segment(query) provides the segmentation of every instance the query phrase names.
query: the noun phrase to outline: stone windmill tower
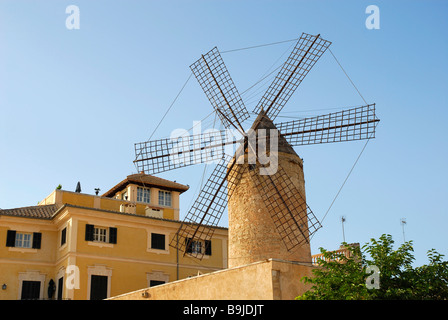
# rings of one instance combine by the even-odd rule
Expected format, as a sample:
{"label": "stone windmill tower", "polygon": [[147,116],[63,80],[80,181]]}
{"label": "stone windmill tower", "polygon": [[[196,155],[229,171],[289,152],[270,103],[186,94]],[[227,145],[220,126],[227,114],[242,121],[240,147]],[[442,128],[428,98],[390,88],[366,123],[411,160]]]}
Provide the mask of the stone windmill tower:
{"label": "stone windmill tower", "polygon": [[[242,124],[251,117],[238,92],[216,47],[204,55],[190,67],[226,129],[173,139],[154,140],[135,144],[136,158],[134,162],[139,170],[153,174],[208,161],[219,161],[171,242],[170,245],[201,259],[206,251],[218,222],[227,207],[229,212],[229,268],[269,258],[273,258],[291,261],[311,262],[309,241],[312,234],[322,227],[306,203],[303,161],[294,151],[293,146],[373,138],[377,121],[374,104],[315,117],[274,124],[274,120],[301,82],[331,43],[318,36],[303,33],[286,61],[253,112],[257,116],[247,133]],[[238,145],[236,153],[226,154],[226,147]],[[238,138],[228,132],[232,130],[241,134]]]}
{"label": "stone windmill tower", "polygon": [[[291,236],[309,240],[308,217],[306,210],[305,185],[302,160],[283,136],[276,136],[277,144],[276,148],[266,147],[269,152],[269,159],[276,162],[273,166],[273,171],[278,171],[272,176],[276,179],[275,184],[271,184],[270,178],[258,178],[260,168],[253,164],[249,164],[248,158],[251,150],[239,155],[239,159],[241,175],[238,182],[230,182],[236,185],[233,195],[228,201],[229,227],[229,267],[235,267],[270,258],[293,261],[311,262],[311,254],[309,241],[305,241],[295,250],[290,250],[284,241],[289,241],[287,245],[292,246],[292,242],[287,238]],[[276,195],[295,196],[297,202],[294,207],[299,208],[300,213],[290,216],[276,215],[278,211],[285,210],[283,199]],[[274,124],[267,118],[260,115],[260,124],[255,132],[256,137],[260,136],[260,130],[264,130],[268,133],[277,130]],[[320,226],[313,215],[311,219],[316,229]],[[272,137],[268,134],[265,139],[268,145]],[[298,226],[292,226],[288,224],[298,222]],[[260,148],[259,143],[254,143],[255,147]],[[288,218],[295,219],[290,222]]]}

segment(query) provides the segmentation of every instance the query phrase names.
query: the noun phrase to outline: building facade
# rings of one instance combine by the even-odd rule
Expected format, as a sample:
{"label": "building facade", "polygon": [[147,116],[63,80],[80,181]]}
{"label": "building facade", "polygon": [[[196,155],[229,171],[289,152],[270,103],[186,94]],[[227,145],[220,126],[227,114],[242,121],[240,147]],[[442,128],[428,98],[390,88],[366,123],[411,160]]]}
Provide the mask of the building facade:
{"label": "building facade", "polygon": [[228,229],[217,228],[211,241],[207,243],[192,243],[190,250],[205,250],[204,258],[199,261],[169,245],[181,223],[179,219],[179,196],[189,188],[184,185],[142,173],[129,176],[101,196],[60,190],[55,190],[37,206],[0,210],[0,299],[72,299],[77,300],[102,299],[165,283],[227,268],[227,257]]}

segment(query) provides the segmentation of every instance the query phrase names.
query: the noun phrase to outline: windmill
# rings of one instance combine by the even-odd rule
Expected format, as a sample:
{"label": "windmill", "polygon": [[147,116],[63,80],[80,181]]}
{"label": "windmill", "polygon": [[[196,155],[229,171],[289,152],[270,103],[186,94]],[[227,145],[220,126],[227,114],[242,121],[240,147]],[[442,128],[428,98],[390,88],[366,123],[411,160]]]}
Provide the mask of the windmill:
{"label": "windmill", "polygon": [[[274,124],[273,121],[311,69],[332,43],[319,36],[303,33],[273,81],[252,112],[257,116],[248,131],[244,130],[243,124],[250,116],[216,47],[200,57],[190,68],[224,126],[225,130],[196,134],[175,139],[171,138],[135,143],[135,163],[139,172],[154,174],[212,160],[218,162],[178,230],[170,245],[194,257],[201,259],[210,247],[214,230],[228,205],[229,209],[229,259],[235,259],[232,265],[253,261],[273,252],[281,252],[280,258],[294,252],[297,247],[304,249],[300,254],[293,256],[292,260],[308,259],[310,237],[322,226],[306,203],[302,163],[292,147],[304,145],[368,139],[373,137],[378,120],[375,114],[375,103],[319,116]],[[225,150],[229,145],[238,147],[234,155],[227,155]],[[273,167],[265,160],[269,157],[278,156],[277,165]],[[229,130],[240,133],[240,137],[229,136]],[[266,151],[265,155],[259,153],[260,149]]]}

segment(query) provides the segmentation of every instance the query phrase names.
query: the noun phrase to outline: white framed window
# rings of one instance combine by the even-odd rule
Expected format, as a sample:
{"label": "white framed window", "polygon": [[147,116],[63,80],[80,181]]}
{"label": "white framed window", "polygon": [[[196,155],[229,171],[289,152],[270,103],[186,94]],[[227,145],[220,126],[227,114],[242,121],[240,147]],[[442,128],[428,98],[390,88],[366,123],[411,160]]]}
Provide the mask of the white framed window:
{"label": "white framed window", "polygon": [[85,235],[85,240],[89,242],[89,244],[94,245],[96,244],[101,246],[108,246],[113,247],[114,244],[117,244],[117,228],[113,227],[98,226],[89,224],[86,224]]}
{"label": "white framed window", "polygon": [[193,242],[191,238],[185,238],[186,249],[186,253],[197,254],[204,254],[207,256],[211,256],[212,254],[212,245],[211,240],[193,240]]}
{"label": "white framed window", "polygon": [[171,206],[172,202],[171,199],[171,192],[165,191],[164,191],[159,190],[159,205],[166,206]]}
{"label": "white framed window", "polygon": [[147,280],[147,285],[150,287],[163,284],[169,282],[169,274],[167,274],[162,271],[153,270],[152,272],[146,274]]}
{"label": "white framed window", "polygon": [[195,253],[200,254],[202,253],[202,242],[198,241],[193,241],[191,245],[191,253]]}
{"label": "white framed window", "polygon": [[99,242],[103,242],[107,243],[108,242],[107,235],[107,228],[101,227],[96,227],[95,225],[94,230],[93,237],[93,241]]}
{"label": "white framed window", "polygon": [[15,245],[15,247],[26,248],[31,248],[32,246],[32,233],[28,233],[16,232]]}
{"label": "white framed window", "polygon": [[44,286],[46,278],[46,274],[41,274],[40,271],[28,271],[24,272],[19,272],[18,278],[19,282],[18,293],[17,299],[31,300],[40,299],[44,298]]}
{"label": "white framed window", "polygon": [[137,187],[137,202],[151,203],[150,202],[150,190],[149,188]]}
{"label": "white framed window", "polygon": [[104,299],[110,297],[111,282],[112,274],[112,268],[107,267],[102,265],[96,265],[92,266],[88,266],[87,269],[88,280],[87,281],[87,299],[89,300]]}

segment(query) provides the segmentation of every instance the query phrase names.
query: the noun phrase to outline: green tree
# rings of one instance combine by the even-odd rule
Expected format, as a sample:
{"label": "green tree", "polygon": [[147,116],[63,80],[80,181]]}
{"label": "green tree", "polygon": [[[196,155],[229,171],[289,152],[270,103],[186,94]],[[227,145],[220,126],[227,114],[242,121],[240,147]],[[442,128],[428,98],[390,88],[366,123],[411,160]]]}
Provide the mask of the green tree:
{"label": "green tree", "polygon": [[[320,248],[323,258],[318,260],[318,267],[314,269],[312,277],[304,277],[302,281],[312,284],[311,289],[295,299],[301,300],[382,299],[448,299],[448,261],[442,261],[443,256],[433,249],[428,251],[429,264],[414,268],[411,266],[414,259],[412,241],[403,243],[398,249],[394,250],[392,236],[383,234],[378,240],[372,239],[362,247],[343,244],[352,254],[348,257],[343,254],[333,252]],[[366,283],[377,276],[379,281],[378,288],[369,289]],[[376,266],[379,274],[366,273],[368,266]]]}

